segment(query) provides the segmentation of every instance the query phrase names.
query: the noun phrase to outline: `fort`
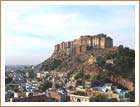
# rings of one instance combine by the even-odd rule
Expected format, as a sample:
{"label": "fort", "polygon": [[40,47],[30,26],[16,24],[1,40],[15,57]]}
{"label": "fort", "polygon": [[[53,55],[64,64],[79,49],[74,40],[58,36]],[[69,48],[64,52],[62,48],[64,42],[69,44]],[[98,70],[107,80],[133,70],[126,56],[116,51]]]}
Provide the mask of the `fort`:
{"label": "fort", "polygon": [[112,38],[109,37],[105,34],[99,34],[95,35],[85,35],[80,37],[80,38],[73,40],[74,41],[63,42],[59,44],[55,45],[55,48],[54,53],[63,53],[77,55],[75,54],[80,54],[94,48],[112,48],[113,46],[113,42]]}

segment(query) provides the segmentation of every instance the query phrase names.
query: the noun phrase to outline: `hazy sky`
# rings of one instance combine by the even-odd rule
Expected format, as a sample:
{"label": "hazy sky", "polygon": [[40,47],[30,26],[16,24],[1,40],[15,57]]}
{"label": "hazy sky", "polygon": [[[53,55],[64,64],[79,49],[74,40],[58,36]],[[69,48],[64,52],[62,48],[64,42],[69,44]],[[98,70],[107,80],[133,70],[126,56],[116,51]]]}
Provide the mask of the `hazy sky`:
{"label": "hazy sky", "polygon": [[114,45],[118,46],[118,45],[122,44],[129,47],[134,49],[135,47],[134,40],[135,42],[134,34],[135,26],[134,22],[135,22],[134,6],[132,5],[126,6],[122,5],[106,6],[101,5],[95,6],[97,5],[81,6],[77,5],[73,6],[68,5],[62,6],[27,6],[23,5],[17,6],[12,5],[6,7],[6,64],[38,64],[46,59],[53,53],[54,45],[63,41],[73,40],[74,39],[80,37],[80,35],[86,35],[84,34],[92,35],[100,33],[104,33],[113,38]]}

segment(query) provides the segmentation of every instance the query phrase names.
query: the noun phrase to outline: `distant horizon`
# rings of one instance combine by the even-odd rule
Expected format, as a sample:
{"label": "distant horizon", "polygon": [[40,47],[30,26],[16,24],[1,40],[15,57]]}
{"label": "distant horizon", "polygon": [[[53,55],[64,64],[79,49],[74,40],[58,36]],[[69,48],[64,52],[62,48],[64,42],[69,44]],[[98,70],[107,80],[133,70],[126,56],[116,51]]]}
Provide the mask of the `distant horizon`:
{"label": "distant horizon", "polygon": [[39,64],[45,60],[50,57],[53,52],[55,45],[64,41],[69,41],[77,38],[81,35],[95,35],[101,33],[105,34],[113,39],[113,46],[123,45],[124,47],[128,47],[135,50],[135,5],[45,5],[41,6],[41,5],[36,6],[30,5],[31,6],[25,5],[10,5],[6,7],[6,13],[5,17],[6,21],[6,65],[35,65]]}

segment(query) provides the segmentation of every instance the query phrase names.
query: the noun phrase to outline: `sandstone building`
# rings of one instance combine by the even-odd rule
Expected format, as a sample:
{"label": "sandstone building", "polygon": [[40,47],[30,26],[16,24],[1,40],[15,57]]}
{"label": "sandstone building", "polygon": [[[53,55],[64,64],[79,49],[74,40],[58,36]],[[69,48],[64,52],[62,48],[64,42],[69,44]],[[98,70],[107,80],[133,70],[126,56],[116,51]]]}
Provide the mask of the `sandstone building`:
{"label": "sandstone building", "polygon": [[67,54],[71,54],[75,55],[76,54],[80,54],[87,51],[88,50],[95,48],[112,48],[113,46],[113,42],[112,38],[108,37],[104,34],[98,34],[96,35],[86,35],[79,37],[81,38],[76,39],[73,41],[63,42],[60,44],[55,45],[55,48],[54,53],[61,53],[59,52],[63,53],[63,52]]}

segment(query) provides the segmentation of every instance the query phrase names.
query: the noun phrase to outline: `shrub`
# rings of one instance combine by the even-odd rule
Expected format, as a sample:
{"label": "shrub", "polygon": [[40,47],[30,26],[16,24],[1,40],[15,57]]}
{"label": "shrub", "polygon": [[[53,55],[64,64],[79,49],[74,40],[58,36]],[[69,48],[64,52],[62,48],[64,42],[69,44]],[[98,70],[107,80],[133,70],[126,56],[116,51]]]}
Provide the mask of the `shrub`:
{"label": "shrub", "polygon": [[92,102],[102,102],[107,101],[108,97],[107,99],[107,96],[103,95],[98,95],[94,97],[92,97],[94,96],[90,97],[89,101]]}

